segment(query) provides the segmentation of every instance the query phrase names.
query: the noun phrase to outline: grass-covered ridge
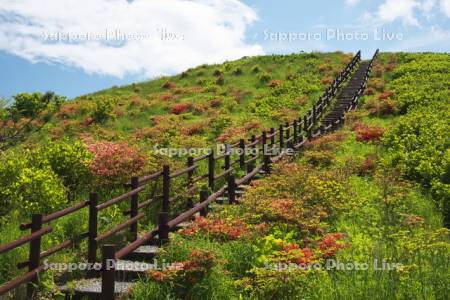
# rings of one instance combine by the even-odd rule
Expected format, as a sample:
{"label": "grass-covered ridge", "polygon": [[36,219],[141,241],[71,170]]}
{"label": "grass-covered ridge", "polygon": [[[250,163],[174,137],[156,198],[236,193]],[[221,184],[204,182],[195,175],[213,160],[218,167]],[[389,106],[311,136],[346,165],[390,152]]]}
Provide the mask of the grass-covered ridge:
{"label": "grass-covered ridge", "polygon": [[[184,264],[184,269],[150,273],[142,279],[129,297],[135,299],[443,299],[449,298],[450,253],[449,232],[443,225],[448,212],[450,167],[449,153],[450,79],[448,54],[380,53],[358,110],[347,115],[346,126],[340,131],[310,143],[294,161],[285,161],[276,166],[271,177],[254,182],[241,204],[224,207],[206,218],[197,219],[194,226],[172,236],[160,259]],[[21,236],[18,226],[32,211],[49,212],[78,201],[95,189],[103,200],[123,192],[122,183],[129,181],[129,177],[159,170],[162,164],[169,163],[174,168],[185,165],[185,159],[170,159],[154,152],[153,145],[168,147],[205,147],[258,133],[276,124],[301,116],[352,56],[340,53],[306,54],[246,58],[220,65],[197,67],[178,75],[123,87],[116,87],[64,103],[46,126],[23,143],[2,153],[0,169],[1,224],[0,243],[6,243]],[[51,224],[57,233],[42,241],[45,249],[84,231],[88,213],[81,212]],[[277,271],[271,267],[289,264],[325,264],[327,259],[367,264],[367,270],[309,270]],[[17,275],[15,264],[26,259],[27,249],[23,247],[0,258],[0,281],[5,281]],[[113,208],[100,217],[99,231],[104,231],[125,218],[120,211],[129,208],[126,202],[123,207]],[[56,298],[55,285],[61,274],[47,272],[42,282],[42,297]],[[77,261],[85,254],[86,244],[51,258],[55,261]],[[402,264],[389,270],[375,270],[375,259],[378,266]],[[156,220],[150,218],[145,224],[153,228]],[[119,236],[113,243],[122,243],[125,237]]]}
{"label": "grass-covered ridge", "polygon": [[65,135],[71,135],[84,138],[115,140],[125,139],[134,142],[152,142],[177,145],[183,140],[200,140],[205,138],[211,142],[220,137],[220,141],[226,141],[233,134],[237,137],[277,123],[281,120],[290,120],[302,114],[321,93],[352,58],[351,54],[334,53],[330,54],[313,53],[276,56],[249,57],[219,65],[205,65],[186,71],[179,75],[121,87],[117,87],[80,97],[62,107],[60,112],[43,133],[55,138]]}

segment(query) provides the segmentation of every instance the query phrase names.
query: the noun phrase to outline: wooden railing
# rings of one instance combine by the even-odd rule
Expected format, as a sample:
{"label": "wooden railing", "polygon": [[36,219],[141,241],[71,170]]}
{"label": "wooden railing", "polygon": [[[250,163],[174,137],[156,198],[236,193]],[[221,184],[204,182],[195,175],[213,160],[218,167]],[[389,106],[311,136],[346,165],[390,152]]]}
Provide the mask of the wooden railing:
{"label": "wooden railing", "polygon": [[[34,214],[30,223],[21,224],[20,230],[31,230],[30,234],[0,247],[0,255],[29,242],[29,253],[28,260],[17,264],[18,269],[28,267],[28,272],[0,286],[0,296],[27,282],[27,297],[32,298],[37,280],[37,274],[44,270],[40,261],[87,238],[87,251],[86,258],[89,263],[96,263],[99,244],[106,239],[128,228],[131,236],[130,244],[116,251],[108,247],[103,247],[103,259],[121,259],[156,237],[161,245],[167,243],[170,230],[197,214],[206,215],[210,203],[227,193],[229,203],[234,203],[236,199],[236,190],[238,186],[249,181],[261,171],[270,173],[272,163],[279,161],[281,158],[302,148],[306,141],[336,129],[344,123],[344,115],[335,123],[327,127],[314,129],[342,85],[350,76],[361,59],[359,50],[351,61],[316,102],[304,117],[263,132],[258,136],[253,136],[247,141],[242,139],[226,146],[226,151],[215,154],[212,148],[208,154],[198,157],[188,157],[185,168],[172,171],[168,165],[163,166],[161,171],[141,177],[133,177],[127,186],[131,190],[119,196],[100,203],[97,193],[91,193],[89,199],[48,215]],[[89,219],[87,231],[71,239],[65,241],[45,251],[41,251],[41,237],[53,231],[51,226],[43,227],[43,225],[84,209],[88,210]],[[99,234],[98,227],[99,214],[101,211],[124,202],[129,200],[129,209],[122,213],[130,218],[107,231]],[[160,205],[157,227],[138,237],[138,223],[145,215],[144,209],[156,204]],[[150,199],[139,200],[140,196],[149,184],[158,181],[162,182],[162,195],[154,195]],[[172,203],[186,195],[189,200],[186,204],[189,208],[180,214],[172,216],[170,211]],[[107,275],[110,270],[103,269],[102,274],[104,291],[114,289],[114,276]],[[182,194],[175,194],[172,185],[173,179],[185,177],[185,188]],[[196,183],[207,181],[209,189],[198,191]],[[369,68],[358,92],[358,97],[365,88],[370,69]],[[207,173],[199,174],[200,164],[207,164]],[[247,172],[242,178],[235,179],[235,171]],[[198,192],[198,200],[196,204],[192,194]],[[246,150],[253,150],[252,154],[246,154]],[[349,109],[357,105],[357,96],[355,102]],[[370,64],[374,63],[375,55]]]}

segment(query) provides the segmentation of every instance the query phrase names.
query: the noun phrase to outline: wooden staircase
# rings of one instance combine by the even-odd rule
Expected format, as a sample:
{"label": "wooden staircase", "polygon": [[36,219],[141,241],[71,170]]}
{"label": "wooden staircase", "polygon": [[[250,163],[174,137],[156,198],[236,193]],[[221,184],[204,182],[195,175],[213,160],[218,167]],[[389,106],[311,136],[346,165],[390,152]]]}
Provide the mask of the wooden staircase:
{"label": "wooden staircase", "polygon": [[[115,293],[116,299],[120,299],[120,295],[125,295],[130,292],[136,280],[143,276],[153,268],[153,260],[157,258],[160,248],[157,244],[159,240],[155,239],[148,245],[141,246],[122,260],[116,260],[115,267]],[[60,291],[64,293],[67,299],[85,299],[86,297],[90,299],[101,299],[102,289],[101,279],[99,274],[94,274],[95,278],[85,279],[75,281],[73,286],[66,285],[60,287]],[[249,183],[238,186],[236,190],[236,203],[244,195],[246,190],[250,188]],[[210,210],[217,209],[220,205],[228,203],[228,197],[219,197],[216,202],[210,206]],[[176,231],[187,227],[193,222],[191,221],[180,223],[176,228]],[[265,173],[261,172],[253,178],[261,178]]]}
{"label": "wooden staircase", "polygon": [[[114,282],[114,286],[109,289],[105,288],[107,296],[103,293],[104,300],[112,298],[120,299],[120,295],[125,295],[130,292],[137,279],[144,276],[149,270],[153,269],[152,261],[159,255],[161,243],[157,235],[153,235],[154,238],[147,240],[148,242],[121,259],[116,260],[115,267],[112,271],[103,272],[111,275],[105,275],[99,272],[90,275],[94,278],[77,281],[70,285],[61,286],[60,290],[67,295],[67,298],[76,299],[84,298],[97,299],[101,299],[102,295],[102,276],[109,276],[105,282]],[[341,89],[331,104],[330,112],[324,111],[324,117],[318,120],[322,128],[326,128],[336,129],[335,124],[342,124],[345,113],[355,108],[359,98],[362,94],[367,83],[368,73],[373,62],[373,58],[372,61],[361,61],[357,69],[353,74],[347,85]],[[268,175],[261,169],[255,170],[253,174],[247,174],[249,179],[245,178],[238,181],[232,181],[235,188],[235,192],[231,189],[231,198],[228,194],[227,190],[214,200],[215,201],[207,204],[206,209],[213,210],[217,209],[224,204],[229,204],[234,195],[236,204],[250,187],[249,185],[250,181]],[[172,230],[173,231],[188,227],[192,222],[192,218],[198,215],[198,213],[194,215],[191,214],[183,220],[188,220],[177,224]],[[319,135],[328,133],[328,129],[326,129],[321,133],[317,133]],[[110,249],[113,256],[115,251]],[[247,180],[243,184],[242,180]],[[356,62],[353,66],[357,67]]]}

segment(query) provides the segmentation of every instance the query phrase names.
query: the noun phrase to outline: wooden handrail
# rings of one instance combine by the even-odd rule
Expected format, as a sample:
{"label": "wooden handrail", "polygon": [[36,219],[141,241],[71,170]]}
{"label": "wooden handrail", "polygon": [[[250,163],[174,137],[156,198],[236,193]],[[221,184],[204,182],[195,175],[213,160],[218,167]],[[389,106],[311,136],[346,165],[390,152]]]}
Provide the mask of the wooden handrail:
{"label": "wooden handrail", "polygon": [[16,240],[6,244],[2,245],[0,245],[0,254],[4,253],[21,246],[42,236],[52,231],[54,229],[50,226],[48,226],[32,233],[26,236],[24,236]]}
{"label": "wooden handrail", "polygon": [[142,191],[147,187],[145,186],[140,186],[140,187],[121,195],[96,206],[96,207],[98,210],[102,210],[107,208],[124,200]]}

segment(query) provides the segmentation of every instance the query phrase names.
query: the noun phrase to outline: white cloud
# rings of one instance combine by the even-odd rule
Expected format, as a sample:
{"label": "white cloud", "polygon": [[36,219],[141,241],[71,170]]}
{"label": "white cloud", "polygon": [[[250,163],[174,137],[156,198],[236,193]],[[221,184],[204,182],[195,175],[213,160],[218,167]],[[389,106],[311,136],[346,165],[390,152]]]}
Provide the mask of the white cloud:
{"label": "white cloud", "polygon": [[441,0],[440,3],[440,8],[443,13],[448,17],[450,17],[450,0]]}
{"label": "white cloud", "polygon": [[405,25],[420,25],[414,15],[414,9],[419,6],[418,2],[414,0],[385,0],[383,4],[381,4],[378,8],[377,14],[381,21],[386,22],[392,22],[398,19],[402,21]]}
{"label": "white cloud", "polygon": [[345,0],[345,3],[350,6],[355,5],[361,1],[359,0]]}
{"label": "white cloud", "polygon": [[420,4],[420,8],[425,14],[429,14],[434,7],[436,2],[435,0],[425,0],[421,3]]}
{"label": "white cloud", "polygon": [[450,49],[450,31],[443,30],[439,28],[431,27],[430,29],[418,35],[411,37],[404,41],[390,47],[385,50],[390,51],[429,51],[430,48],[441,49],[438,51],[449,51],[446,49]]}
{"label": "white cloud", "polygon": [[[182,71],[187,68],[204,63],[216,63],[246,55],[263,54],[262,47],[256,44],[250,45],[244,41],[246,28],[257,19],[256,13],[249,7],[237,0],[136,0],[131,2],[124,0],[21,0],[2,0],[0,11],[0,49],[34,62],[55,62],[80,68],[87,72],[121,77],[128,73],[152,76]],[[134,40],[118,41],[94,40],[79,40],[75,42],[62,41],[58,42],[46,40],[44,33],[104,33],[107,29],[112,30],[118,29],[123,33],[132,33],[145,34],[150,37]],[[175,40],[163,40],[159,37],[163,29],[178,35]]]}

